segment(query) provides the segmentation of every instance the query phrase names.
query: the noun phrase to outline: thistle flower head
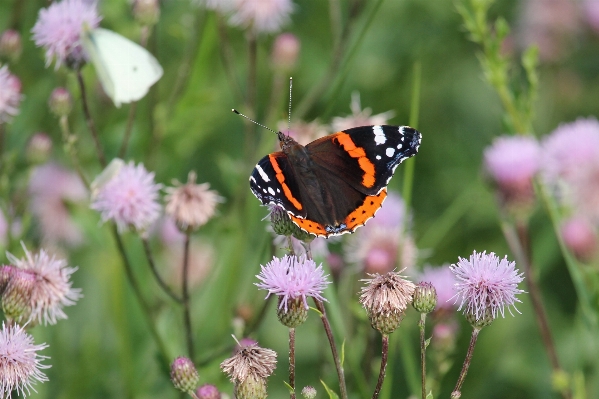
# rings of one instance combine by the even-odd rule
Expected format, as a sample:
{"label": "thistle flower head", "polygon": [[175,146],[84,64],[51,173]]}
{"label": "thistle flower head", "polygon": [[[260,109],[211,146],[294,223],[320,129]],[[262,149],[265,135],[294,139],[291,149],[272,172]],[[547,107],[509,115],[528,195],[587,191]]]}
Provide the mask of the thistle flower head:
{"label": "thistle flower head", "polygon": [[255,283],[258,287],[268,291],[267,298],[272,294],[282,297],[278,308],[283,308],[286,313],[289,307],[289,302],[294,299],[301,299],[306,309],[308,309],[307,297],[311,297],[323,301],[327,301],[321,294],[329,283],[326,278],[321,264],[317,267],[314,261],[303,256],[299,258],[286,255],[282,258],[275,258],[265,266],[261,266],[261,272],[256,276],[262,283]]}
{"label": "thistle flower head", "polygon": [[456,264],[452,264],[450,268],[458,281],[455,285],[457,293],[455,302],[460,302],[458,310],[464,309],[464,313],[475,321],[479,321],[490,317],[494,320],[500,313],[503,318],[505,306],[511,312],[512,306],[516,311],[515,302],[522,302],[515,296],[524,292],[516,287],[523,279],[523,275],[516,270],[514,262],[507,261],[507,256],[501,259],[494,254],[479,253],[475,251],[468,259],[460,258]]}
{"label": "thistle flower head", "polygon": [[597,253],[599,242],[597,232],[588,219],[580,216],[575,216],[565,220],[560,229],[560,232],[566,246],[575,256],[579,260],[585,262],[591,261]]}
{"label": "thistle flower head", "polygon": [[0,34],[0,58],[4,58],[16,62],[19,58],[22,52],[22,42],[20,33],[17,31],[12,29],[8,29]]}
{"label": "thistle flower head", "polygon": [[197,399],[221,399],[222,396],[220,392],[216,386],[211,384],[204,384],[197,389],[196,392]]}
{"label": "thistle flower head", "polygon": [[257,33],[272,33],[280,30],[289,21],[291,12],[293,11],[294,6],[291,0],[235,0],[232,9],[233,13],[230,19],[230,23],[235,26],[240,26],[249,28],[253,30]]}
{"label": "thistle flower head", "polygon": [[367,284],[362,288],[360,296],[360,302],[367,312],[371,322],[372,327],[384,334],[389,334],[395,330],[399,325],[402,319],[407,306],[412,302],[415,286],[412,282],[405,279],[397,272],[392,271],[382,275],[374,274],[370,274],[371,279],[363,279]]}
{"label": "thistle flower head", "polygon": [[419,282],[428,282],[432,284],[436,291],[438,300],[437,301],[437,310],[451,310],[455,309],[455,302],[450,300],[456,295],[455,286],[455,278],[448,264],[445,264],[439,267],[425,266],[422,272],[418,277]]}
{"label": "thistle flower head", "polygon": [[50,324],[56,324],[57,320],[66,319],[67,315],[63,312],[63,307],[74,305],[76,301],[82,297],[81,290],[72,288],[72,283],[69,277],[78,269],[67,267],[67,261],[49,255],[43,248],[39,253],[32,255],[23,244],[23,248],[25,253],[25,257],[20,259],[9,253],[6,254],[10,262],[17,268],[33,273],[35,277],[30,299],[31,319],[39,323]]}
{"label": "thistle flower head", "polygon": [[206,223],[215,214],[216,205],[223,200],[216,191],[209,190],[209,183],[195,184],[196,176],[195,172],[190,172],[188,176],[188,181],[185,185],[177,184],[173,187],[169,187],[164,190],[167,191],[165,211],[167,215],[174,219],[180,229],[185,230],[189,229],[195,230]]}
{"label": "thistle flower head", "polygon": [[380,114],[372,115],[372,110],[369,108],[362,109],[361,106],[360,96],[359,92],[353,92],[351,98],[350,107],[352,114],[346,117],[334,117],[331,124],[333,131],[340,131],[359,126],[378,125],[383,125],[388,123],[388,120],[394,116],[394,111],[388,111]]}
{"label": "thistle flower head", "polygon": [[437,294],[434,286],[429,282],[421,282],[416,285],[415,290],[413,296],[413,306],[418,312],[423,313],[430,313],[435,309],[437,302]]}
{"label": "thistle flower head", "polygon": [[491,146],[485,149],[484,154],[485,167],[493,179],[500,187],[515,188],[528,185],[539,168],[540,160],[540,145],[534,137],[528,136],[505,136],[496,138]]}
{"label": "thistle flower head", "polygon": [[185,357],[178,357],[171,363],[171,380],[175,388],[183,392],[191,392],[195,389],[199,381],[199,376],[196,368],[192,361]]}
{"label": "thistle flower head", "polygon": [[124,231],[130,225],[139,231],[145,231],[160,215],[160,206],[158,202],[159,192],[162,186],[154,182],[154,173],[148,172],[142,164],[136,165],[132,162],[127,164],[121,163],[111,163],[97,179],[103,180],[97,184],[92,184],[92,199],[91,208],[100,212],[102,221],[114,220],[120,231]]}
{"label": "thistle flower head", "polygon": [[0,66],[0,123],[9,122],[13,117],[19,113],[19,105],[22,99],[21,90],[21,83],[19,79],[8,70],[8,66]]}
{"label": "thistle flower head", "polygon": [[37,21],[32,30],[34,40],[36,45],[45,49],[46,65],[47,67],[55,60],[57,69],[64,63],[75,68],[81,65],[87,59],[81,43],[81,35],[84,29],[94,29],[98,27],[101,18],[96,11],[96,1],[74,0],[63,0],[59,2],[53,2],[49,7],[40,10]]}
{"label": "thistle flower head", "polygon": [[262,348],[256,344],[243,347],[230,358],[227,359],[220,364],[222,371],[228,375],[232,382],[239,383],[243,383],[248,377],[252,376],[258,379],[265,379],[270,376],[276,367],[276,352],[270,349]]}
{"label": "thistle flower head", "polygon": [[1,296],[2,302],[2,309],[7,319],[14,321],[20,324],[29,320],[31,313],[31,295],[36,282],[36,276],[34,272],[15,268],[9,277]]}
{"label": "thistle flower head", "polygon": [[36,353],[48,347],[46,344],[35,345],[32,336],[25,332],[24,328],[17,325],[11,326],[7,326],[3,323],[0,332],[0,397],[10,399],[13,392],[20,396],[24,396],[29,395],[31,390],[35,391],[34,384],[38,382],[44,382],[49,379],[41,370],[51,367],[40,363],[48,357]]}

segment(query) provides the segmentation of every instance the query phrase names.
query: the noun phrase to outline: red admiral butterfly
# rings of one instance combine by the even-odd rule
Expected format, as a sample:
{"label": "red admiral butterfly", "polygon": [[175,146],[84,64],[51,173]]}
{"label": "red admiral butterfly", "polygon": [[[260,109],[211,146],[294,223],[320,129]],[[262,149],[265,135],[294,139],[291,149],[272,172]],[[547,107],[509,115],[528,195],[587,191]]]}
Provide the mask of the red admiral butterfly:
{"label": "red admiral butterfly", "polygon": [[374,216],[387,196],[387,186],[396,168],[401,162],[417,153],[421,140],[421,133],[408,126],[375,125],[352,128],[321,138],[303,146],[287,135],[277,132],[282,151],[272,153],[262,158],[255,167],[249,179],[252,192],[265,205],[272,204],[284,208],[294,223],[303,230],[316,236],[327,237],[353,232]]}

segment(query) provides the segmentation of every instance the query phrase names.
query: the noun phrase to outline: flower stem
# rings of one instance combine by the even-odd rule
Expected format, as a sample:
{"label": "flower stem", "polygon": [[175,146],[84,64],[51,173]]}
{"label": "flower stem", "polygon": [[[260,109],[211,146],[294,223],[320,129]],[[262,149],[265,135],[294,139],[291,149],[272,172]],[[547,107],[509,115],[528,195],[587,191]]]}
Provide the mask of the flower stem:
{"label": "flower stem", "polygon": [[421,366],[421,386],[422,384],[421,391],[422,389],[421,395],[422,399],[426,399],[426,350],[425,333],[426,313],[421,313],[421,317],[418,324],[420,331]]}
{"label": "flower stem", "polygon": [[68,124],[68,120],[67,116],[61,116],[59,120],[60,129],[62,130],[63,147],[65,151],[70,157],[74,167],[78,174],[85,187],[89,190],[90,184],[83,171],[77,156],[77,151],[75,145],[77,140],[76,136],[71,134]]}
{"label": "flower stem", "polygon": [[330,324],[326,314],[326,311],[323,302],[313,297],[317,309],[321,312],[321,319],[330,345],[338,376],[340,388],[341,399],[347,399],[347,393],[345,380],[344,373],[334,339],[334,338]]}
{"label": "flower stem", "polygon": [[99,161],[102,167],[106,167],[107,163],[101,144],[99,140],[99,136],[89,110],[85,86],[82,75],[79,68],[76,73],[80,91],[83,110],[86,123],[91,133],[95,146],[98,158]]}
{"label": "flower stem", "polygon": [[384,381],[385,376],[385,372],[387,364],[389,345],[389,338],[388,334],[382,334],[382,355],[379,375],[376,387],[372,396],[372,399],[376,399],[379,395]]}
{"label": "flower stem", "polygon": [[[533,267],[528,227],[524,222],[516,222],[517,235],[523,256],[524,272],[528,286],[530,297],[534,310],[535,316],[540,332],[543,343],[551,364],[554,374],[563,373],[563,369],[560,366],[557,354],[551,333],[546,313],[543,304],[540,291],[533,272]],[[562,398],[567,399],[571,398],[571,393],[565,389],[560,391]]]}
{"label": "flower stem", "polygon": [[460,398],[461,394],[461,390],[462,386],[467,374],[473,354],[474,349],[480,330],[478,327],[474,327],[465,360],[457,382],[455,387],[451,395],[451,399],[455,399]]}
{"label": "flower stem", "polygon": [[127,150],[130,139],[131,134],[134,120],[135,120],[135,116],[137,107],[137,102],[135,101],[130,104],[126,127],[123,139],[118,155],[119,158],[123,159],[126,155]]}
{"label": "flower stem", "polygon": [[157,282],[164,292],[175,301],[179,303],[183,303],[183,300],[179,297],[170,289],[166,283],[161,277],[156,267],[156,266],[147,237],[142,237],[143,248],[151,270]]}
{"label": "flower stem", "polygon": [[182,287],[183,298],[184,314],[184,321],[186,333],[187,348],[190,359],[194,359],[194,347],[192,329],[190,311],[188,278],[189,272],[190,232],[187,232],[185,236],[183,264]]}
{"label": "flower stem", "polygon": [[168,352],[165,345],[160,336],[152,319],[150,307],[144,298],[139,285],[135,277],[121,237],[117,229],[116,225],[112,224],[112,233],[117,245],[117,247],[123,261],[123,265],[130,285],[141,307],[152,336],[156,343],[164,364],[168,369],[171,357]]}
{"label": "flower stem", "polygon": [[289,384],[292,390],[290,393],[290,399],[296,399],[295,386],[295,328],[290,328],[289,331]]}

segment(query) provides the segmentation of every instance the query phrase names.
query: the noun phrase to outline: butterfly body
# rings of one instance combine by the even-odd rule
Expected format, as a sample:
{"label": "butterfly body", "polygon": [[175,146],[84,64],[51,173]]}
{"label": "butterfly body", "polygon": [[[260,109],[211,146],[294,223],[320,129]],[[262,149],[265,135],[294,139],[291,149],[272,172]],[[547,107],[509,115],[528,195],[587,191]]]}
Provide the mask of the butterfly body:
{"label": "butterfly body", "polygon": [[306,232],[319,236],[326,237],[350,233],[374,216],[386,197],[386,187],[398,164],[417,153],[422,135],[416,130],[406,126],[375,125],[352,128],[315,140],[304,147],[282,132],[278,133],[282,151],[269,154],[260,160],[250,176],[250,187],[255,196],[264,204],[276,205],[286,210],[293,222]]}

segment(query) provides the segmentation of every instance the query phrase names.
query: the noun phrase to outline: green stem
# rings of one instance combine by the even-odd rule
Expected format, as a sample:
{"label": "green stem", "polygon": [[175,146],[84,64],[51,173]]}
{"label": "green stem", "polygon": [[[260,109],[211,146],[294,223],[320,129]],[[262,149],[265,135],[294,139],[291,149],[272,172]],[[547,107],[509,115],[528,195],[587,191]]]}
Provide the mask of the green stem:
{"label": "green stem", "polygon": [[426,399],[426,346],[425,333],[426,313],[421,313],[420,320],[418,324],[420,332],[420,343],[421,355],[420,353],[421,361],[421,391],[422,389],[421,395],[422,399]]}
{"label": "green stem", "polygon": [[184,320],[188,353],[190,359],[194,359],[195,350],[194,352],[193,332],[191,320],[189,288],[188,279],[189,281],[189,268],[190,246],[190,232],[187,232],[185,236],[182,279],[182,287],[184,311]]}
{"label": "green stem", "polygon": [[289,384],[291,388],[290,399],[296,399],[295,386],[295,328],[289,328]]}
{"label": "green stem", "polygon": [[147,237],[142,237],[141,239],[143,244],[144,252],[148,261],[151,270],[158,284],[167,295],[172,298],[175,302],[179,303],[183,303],[183,299],[182,299],[174,293],[162,278],[159,273],[156,266]]}
{"label": "green stem", "polygon": [[142,313],[150,330],[150,332],[156,343],[163,362],[164,366],[168,368],[170,364],[171,357],[168,352],[164,343],[161,338],[155,325],[152,319],[150,307],[144,298],[139,285],[134,275],[132,267],[127,255],[122,239],[115,224],[112,224],[112,233],[117,245],[118,250],[122,258],[127,278],[136,298],[142,309]]}
{"label": "green stem", "polygon": [[99,136],[94,122],[92,118],[89,110],[85,86],[83,78],[80,69],[77,69],[76,73],[77,79],[79,85],[82,104],[83,111],[86,123],[91,134],[93,139],[99,161],[102,167],[106,167],[107,163],[99,138]]}

